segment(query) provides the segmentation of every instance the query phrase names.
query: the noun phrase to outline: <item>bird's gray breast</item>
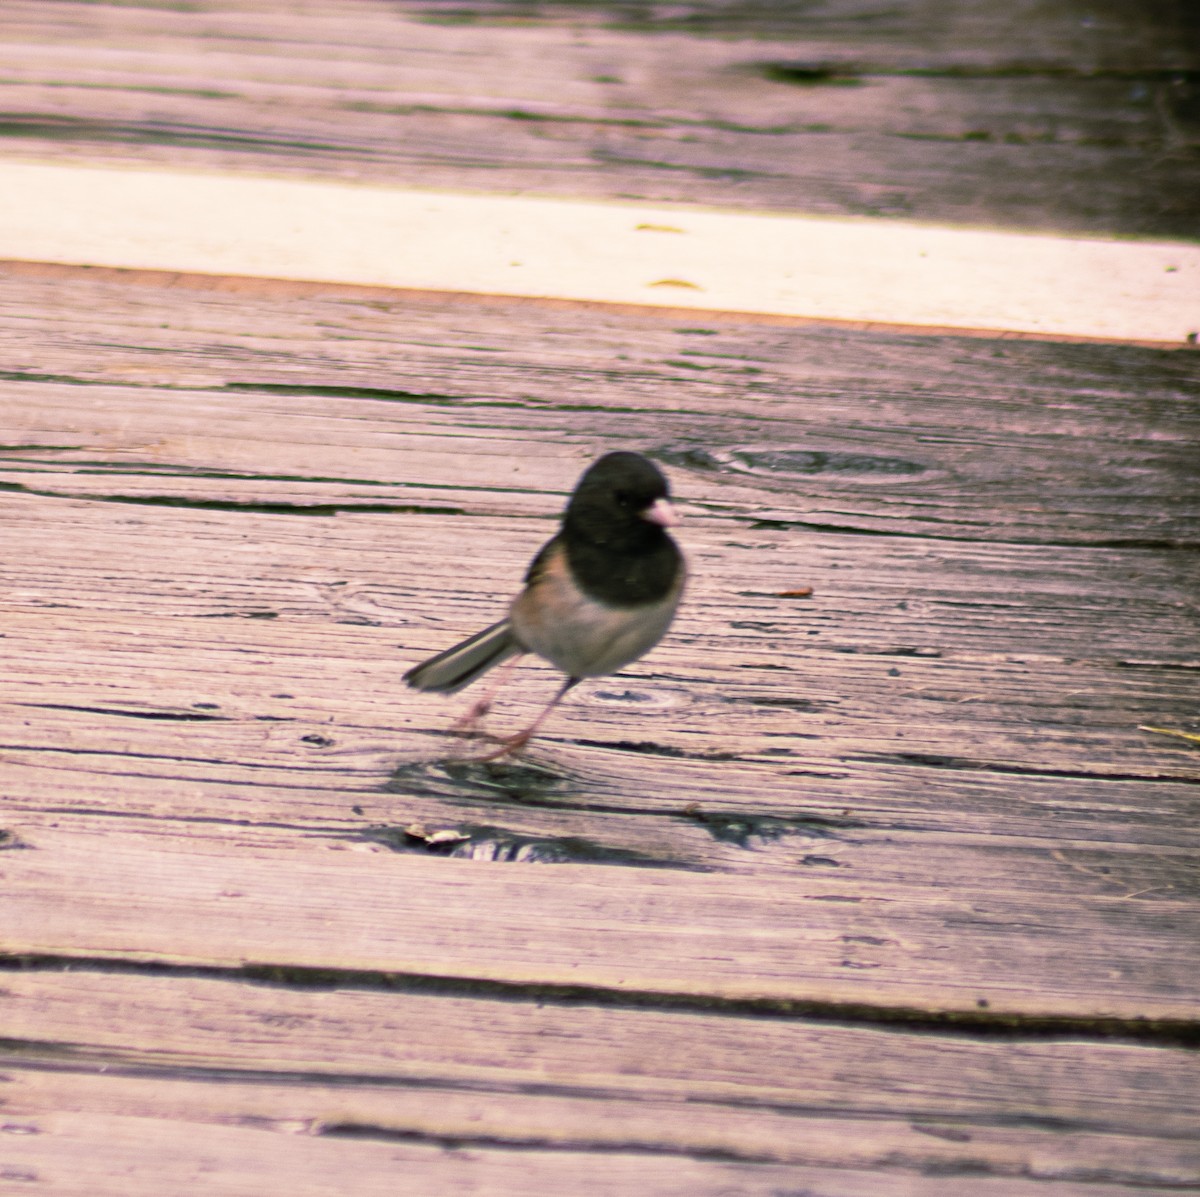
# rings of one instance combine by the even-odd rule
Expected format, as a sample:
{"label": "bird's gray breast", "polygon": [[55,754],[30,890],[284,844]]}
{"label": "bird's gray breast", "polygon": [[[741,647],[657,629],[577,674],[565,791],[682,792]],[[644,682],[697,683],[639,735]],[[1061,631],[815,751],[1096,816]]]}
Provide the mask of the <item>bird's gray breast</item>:
{"label": "bird's gray breast", "polygon": [[610,607],[585,595],[570,580],[563,555],[558,555],[541,569],[513,602],[510,612],[516,634],[523,646],[545,658],[569,676],[578,678],[600,676],[615,672],[648,652],[662,637],[672,621],[682,590],[683,570],[676,584],[664,597],[652,603],[631,607]]}

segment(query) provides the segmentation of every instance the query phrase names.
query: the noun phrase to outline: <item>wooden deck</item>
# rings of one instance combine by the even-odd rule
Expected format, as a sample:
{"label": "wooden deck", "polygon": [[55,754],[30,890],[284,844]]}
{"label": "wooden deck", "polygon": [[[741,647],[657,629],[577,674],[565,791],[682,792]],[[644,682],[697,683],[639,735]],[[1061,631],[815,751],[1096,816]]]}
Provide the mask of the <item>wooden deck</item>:
{"label": "wooden deck", "polygon": [[[0,1188],[28,1194],[820,1194],[824,1197],[1064,1197],[1200,1191],[1200,618],[1200,356],[1194,349],[1044,342],[594,306],[0,263],[0,651]],[[908,18],[831,3],[819,18],[675,7],[644,29],[625,6],[213,3],[174,8],[17,1],[3,8],[5,132],[22,153],[815,210],[902,213],[1094,232],[1194,235],[1200,164],[1195,133],[1196,52],[1184,5],[1160,5],[1156,21],[1015,6],[994,19],[933,5]],[[404,668],[495,617],[587,461],[616,446],[652,454],[672,476],[694,581],[672,634],[626,674],[580,686],[521,763],[473,765],[444,733],[463,703],[406,690]],[[518,726],[553,689],[549,669],[523,666],[492,718],[498,731]]]}

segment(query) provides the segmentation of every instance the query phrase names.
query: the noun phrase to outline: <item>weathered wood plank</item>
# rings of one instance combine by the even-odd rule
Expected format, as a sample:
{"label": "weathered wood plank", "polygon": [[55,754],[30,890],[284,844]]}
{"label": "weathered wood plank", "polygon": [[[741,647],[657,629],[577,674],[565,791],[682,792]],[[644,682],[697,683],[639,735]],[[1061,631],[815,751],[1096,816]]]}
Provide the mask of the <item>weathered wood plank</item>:
{"label": "weathered wood plank", "polygon": [[[879,1185],[874,1175],[650,1156],[643,1152],[550,1152],[446,1143],[411,1143],[401,1134],[396,1141],[309,1135],[285,1125],[277,1129],[249,1119],[235,1126],[165,1117],[153,1107],[145,1115],[52,1113],[27,1123],[6,1145],[3,1178],[13,1183],[36,1184],[42,1192],[79,1197],[118,1192],[129,1197],[200,1188],[219,1197],[245,1197],[281,1184],[300,1197],[322,1197],[335,1191],[361,1197],[395,1194],[399,1183],[412,1191],[505,1194],[527,1191],[614,1195],[638,1190],[670,1195],[745,1193],[769,1197],[789,1182],[818,1182],[831,1197],[856,1197],[868,1193],[911,1193],[908,1176]],[[1051,1193],[1071,1197],[1083,1190],[1071,1183]],[[927,1192],[949,1195],[953,1190],[942,1183]],[[1043,1193],[1041,1184],[1024,1191]]]}
{"label": "weathered wood plank", "polygon": [[[162,320],[161,292],[122,285],[110,274],[72,288],[71,310],[63,313],[61,284],[31,284],[28,271],[12,268],[0,321],[15,334],[5,390],[7,436],[28,447],[7,459],[35,477],[4,476],[32,486],[60,460],[76,477],[47,479],[47,487],[110,495],[114,477],[131,487],[130,497],[206,497],[194,475],[216,472],[219,482],[255,481],[264,496],[269,482],[314,485],[326,500],[349,484],[357,500],[445,506],[464,480],[485,492],[543,488],[563,492],[606,428],[660,455],[696,482],[706,508],[803,529],[869,531],[971,540],[1157,547],[1200,542],[1195,444],[1200,428],[1194,397],[1200,361],[1194,352],[871,334],[842,329],[778,327],[743,321],[527,305],[516,322],[502,305],[433,297],[296,299],[253,307],[226,293],[183,288],[171,297],[173,320]],[[177,486],[146,494],[148,474],[183,477]],[[259,434],[247,412],[268,421]],[[117,350],[96,352],[111,337]]]}
{"label": "weathered wood plank", "polygon": [[210,3],[173,11],[128,4],[18,2],[3,13],[6,118],[1,129],[23,152],[383,179],[433,186],[621,197],[1089,231],[1192,236],[1200,213],[1194,79],[1200,55],[1182,7],[1094,16],[1078,6],[1017,5],[993,15],[944,3],[863,18],[851,4],[781,14],[777,6],[697,9],[688,20],[629,12],[637,32],[618,30],[605,10],[522,8],[520,25],[502,8],[484,5],[465,10],[483,22],[430,23],[424,6],[344,0],[315,8],[280,0],[237,6]]}
{"label": "weathered wood plank", "polygon": [[[457,1142],[413,1143],[405,1133],[375,1141],[351,1131],[343,1137],[305,1135],[304,1128],[251,1117],[232,1125],[164,1116],[153,1103],[143,1115],[53,1113],[33,1120],[6,1145],[5,1179],[39,1184],[40,1190],[64,1197],[95,1197],[98,1193],[119,1191],[123,1197],[157,1197],[180,1186],[201,1188],[217,1197],[249,1197],[282,1182],[297,1197],[323,1197],[332,1192],[360,1197],[390,1197],[401,1183],[411,1191],[471,1193],[487,1197],[534,1191],[600,1197],[618,1197],[635,1191],[670,1197],[726,1197],[731,1191],[751,1197],[774,1197],[785,1192],[821,1193],[822,1197],[958,1197],[961,1177],[917,1176],[899,1169],[864,1170],[767,1165],[692,1158],[634,1148],[628,1152],[538,1149]],[[985,1197],[1089,1197],[1097,1191],[1091,1180],[972,1177],[971,1189]],[[1136,1182],[1104,1184],[1104,1192],[1115,1197],[1141,1197],[1148,1189]],[[203,1098],[194,1087],[180,1100]]]}
{"label": "weathered wood plank", "polygon": [[561,1152],[629,1152],[773,1165],[870,1169],[926,1176],[961,1169],[968,1158],[979,1176],[1184,1186],[1200,1181],[1200,1149],[1193,1139],[1200,1095],[1189,1052],[1141,1046],[1013,1039],[989,1041],[787,1021],[454,996],[341,989],[305,990],[226,979],[85,972],[7,972],[0,1004],[8,1043],[0,1089],[9,1126],[69,1114],[157,1118],[180,1123],[242,1125],[280,1134],[335,1135],[356,1127],[361,1137]]}
{"label": "weathered wood plank", "polygon": [[[441,736],[460,704],[423,699],[397,685],[398,668],[435,644],[432,634],[402,652],[394,629],[284,621],[177,620],[153,631],[136,618],[57,616],[53,631],[41,615],[10,616],[5,641],[9,674],[0,688],[7,712],[4,746],[13,769],[26,762],[33,772],[9,783],[10,809],[40,808],[67,777],[126,773],[125,754],[137,754],[139,773],[179,787],[179,814],[231,815],[253,795],[263,818],[342,820],[341,793],[350,787],[377,819],[399,809],[416,819],[493,816],[546,822],[554,811],[678,812],[682,791],[712,814],[760,814],[797,821],[796,835],[810,816],[834,825],[810,832],[855,838],[868,827],[978,836],[983,844],[1011,835],[1039,853],[1047,842],[1178,846],[1195,790],[1197,759],[1185,743],[1139,731],[1140,724],[1189,723],[1195,691],[1190,672],[1065,666],[1055,658],[1018,663],[964,652],[926,660],[882,651],[831,655],[759,670],[741,668],[738,655],[758,650],[760,665],[772,663],[762,649],[717,646],[707,670],[697,671],[692,646],[663,647],[655,658],[622,680],[590,682],[561,714],[532,755],[546,772],[520,782],[502,809],[483,775],[451,777],[431,762],[465,752]],[[494,722],[514,726],[545,700],[549,673],[533,666],[510,686]],[[133,786],[117,806],[130,813],[148,808]],[[702,841],[718,829],[704,825],[671,834]],[[216,796],[204,790],[213,775],[233,788]],[[379,792],[394,769],[399,802]],[[37,775],[52,765],[58,782]]]}
{"label": "weathered wood plank", "polygon": [[[923,913],[914,961],[941,936],[978,965],[975,923],[955,924],[960,902],[1082,944],[1075,979],[1046,992],[1044,947],[1014,941],[1005,965],[1011,1013],[1194,1015],[1186,986],[1193,896],[1195,751],[1138,726],[1191,726],[1195,668],[1190,531],[1194,355],[1065,346],[994,344],[724,322],[703,339],[657,315],[528,308],[519,327],[497,305],[458,305],[444,298],[278,297],[177,286],[164,323],[161,291],[106,273],[72,288],[16,271],[1,318],[26,339],[5,387],[6,560],[5,778],[12,826],[33,843],[63,821],[83,837],[133,818],[194,843],[210,822],[249,854],[357,844],[402,869],[453,864],[385,853],[426,850],[409,825],[462,833],[461,854],[502,859],[608,859],[705,871],[748,929],[777,916],[752,881],[771,875],[796,900],[819,881],[821,899],[886,895]],[[583,461],[603,447],[669,446],[697,580],[673,636],[626,680],[585,686],[533,758],[540,769],[495,772],[442,766],[449,706],[401,689],[397,675],[420,654],[496,614],[496,578],[515,582]],[[745,469],[740,446],[863,453],[880,433],[900,461],[936,443],[944,480],[968,475],[999,450],[1038,479],[1039,497],[1011,484],[1013,468],[989,467],[1013,520],[984,524],[979,481],[953,483],[934,520],[911,520],[908,536],[850,536],[815,525],[806,507],[839,486],[843,527],[895,506],[893,474]],[[875,1002],[884,991],[839,960],[824,981],[792,973],[778,992],[806,1000]],[[1143,442],[1124,492],[1145,497],[1143,524],[1063,497],[1121,491],[1109,441]],[[697,385],[675,356],[700,341],[761,373]],[[887,1001],[966,1011],[977,1001],[936,971]],[[27,935],[13,950],[87,952],[90,929]],[[530,669],[503,709],[514,722],[541,699],[545,674]],[[173,934],[187,897],[170,890],[145,894]],[[1079,444],[1072,477],[1048,466],[1067,430]],[[26,896],[38,921],[72,866]],[[331,338],[316,359],[291,356],[317,326]],[[647,870],[598,870],[615,882],[657,885]],[[455,355],[465,337],[494,351],[462,364]],[[456,975],[471,975],[480,947],[467,937]],[[340,949],[336,938],[303,947],[311,964]],[[660,960],[659,988],[693,984]],[[1173,538],[1146,546],[1165,506]],[[162,837],[150,833],[130,859],[151,860]],[[834,921],[828,937],[879,935]],[[575,885],[575,870],[544,882],[554,893]],[[909,494],[929,502],[928,475],[918,475]],[[387,952],[353,967],[401,967]],[[466,548],[467,564],[443,557],[448,541]],[[92,949],[118,950],[103,926]],[[341,892],[338,869],[315,885]],[[957,518],[953,541],[929,535]],[[1062,931],[1063,903],[1082,921]],[[811,601],[779,597],[812,584]],[[996,388],[1017,392],[997,411]]]}
{"label": "weathered wood plank", "polygon": [[1142,1019],[1195,1022],[1197,946],[1195,898],[1077,893],[1070,902],[969,884],[969,854],[950,877],[915,876],[894,884],[852,871],[814,868],[772,878],[572,864],[536,869],[406,855],[258,826],[249,838],[238,828],[200,823],[103,830],[66,810],[10,828],[14,845],[2,858],[8,916],[0,940],[4,953],[240,967],[244,964],[441,976],[512,984],[776,1003],[939,1013],[985,1021],[1015,1017],[1073,1019],[1082,1028],[1116,1019],[1133,1035]]}
{"label": "weathered wood plank", "polygon": [[[0,1034],[13,1041],[2,1094],[39,1134],[4,1136],[0,1163],[58,1192],[96,1192],[92,1167],[145,1194],[205,1167],[214,1192],[263,1191],[263,1176],[303,1170],[315,1193],[337,1172],[379,1192],[401,1166],[429,1191],[686,1192],[958,1193],[964,1168],[982,1192],[1067,1194],[1197,1184],[1190,1054],[1197,1020],[1196,751],[1138,727],[1195,725],[1195,354],[909,336],[689,317],[221,284],[21,268],[0,279],[0,325],[10,346],[0,390],[3,646],[0,710],[4,978]],[[401,688],[403,666],[493,616],[590,456],[619,444],[659,453],[682,496],[695,583],[672,636],[627,675],[584,687],[525,765],[487,768],[449,762],[444,730],[456,707]],[[546,671],[530,667],[505,697],[496,724],[518,723],[544,695]],[[432,847],[412,825],[468,837]]]}

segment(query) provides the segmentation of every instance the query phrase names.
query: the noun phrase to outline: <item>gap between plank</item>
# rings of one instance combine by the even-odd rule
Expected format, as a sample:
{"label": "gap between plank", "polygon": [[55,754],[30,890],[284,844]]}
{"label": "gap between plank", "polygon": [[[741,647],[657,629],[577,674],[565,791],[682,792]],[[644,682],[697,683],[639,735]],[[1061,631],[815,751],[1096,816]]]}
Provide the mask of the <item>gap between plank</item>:
{"label": "gap between plank", "polygon": [[[665,1011],[747,1019],[777,1019],[825,1022],[880,1030],[948,1035],[966,1038],[1016,1040],[1063,1038],[1193,1049],[1200,1047],[1200,1023],[1192,1019],[1004,1013],[986,1009],[933,1009],[800,999],[728,998],[678,992],[617,990],[591,985],[513,982],[474,978],[341,968],[248,963],[236,966],[127,959],[119,956],[0,952],[0,971],[121,973],[147,976],[196,977],[301,990],[345,989],[394,991],[486,1000]],[[0,1039],[0,1054],[39,1046],[33,1041]]]}
{"label": "gap between plank", "polygon": [[0,258],[22,261],[595,303],[948,330],[1174,345],[1194,343],[1200,330],[1200,244],[1073,237],[936,226],[865,218],[828,218],[708,210],[690,207],[441,192],[351,183],[170,170],[10,161],[0,164],[4,219],[0,223]]}

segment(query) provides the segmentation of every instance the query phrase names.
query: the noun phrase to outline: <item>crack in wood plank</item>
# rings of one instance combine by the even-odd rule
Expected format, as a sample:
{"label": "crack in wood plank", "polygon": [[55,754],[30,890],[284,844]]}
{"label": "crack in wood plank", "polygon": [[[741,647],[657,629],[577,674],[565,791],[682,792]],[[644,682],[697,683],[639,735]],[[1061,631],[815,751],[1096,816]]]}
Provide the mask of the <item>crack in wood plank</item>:
{"label": "crack in wood plank", "polygon": [[[61,973],[168,978],[194,978],[264,985],[290,991],[379,991],[569,1008],[579,1006],[631,1011],[694,1012],[721,1018],[833,1024],[844,1027],[889,1028],[968,1040],[1030,1042],[1045,1040],[1142,1044],[1190,1048],[1200,1047],[1200,1018],[1119,1018],[1060,1016],[992,1011],[984,1000],[971,1009],[938,1011],[864,1003],[725,998],[681,992],[643,991],[583,985],[505,982],[482,978],[250,962],[236,967],[145,962],[113,956],[0,952],[0,973]],[[16,1054],[36,1049],[75,1058],[79,1045],[3,1039],[4,1051]]]}

